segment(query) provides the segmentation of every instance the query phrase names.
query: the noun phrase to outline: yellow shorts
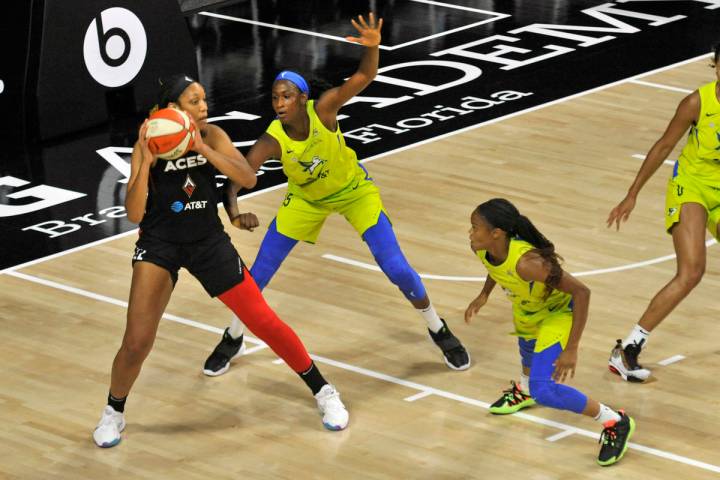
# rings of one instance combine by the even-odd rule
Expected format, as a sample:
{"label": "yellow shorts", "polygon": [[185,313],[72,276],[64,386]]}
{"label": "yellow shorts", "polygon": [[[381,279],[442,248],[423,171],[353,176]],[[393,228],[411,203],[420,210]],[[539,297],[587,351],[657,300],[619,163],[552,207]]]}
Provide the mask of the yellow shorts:
{"label": "yellow shorts", "polygon": [[339,192],[321,200],[313,201],[307,200],[295,193],[288,192],[276,216],[276,226],[278,231],[284,235],[297,240],[315,243],[318,237],[325,220],[330,214],[336,212],[342,214],[361,236],[369,228],[377,224],[381,211],[386,213],[377,186],[370,180],[366,178],[360,178]]}
{"label": "yellow shorts", "polygon": [[515,331],[513,334],[521,337],[527,340],[536,340],[534,352],[540,352],[560,341],[563,350],[567,343],[572,326],[573,316],[570,306],[561,309],[555,312],[547,313],[541,321],[536,321],[529,325],[523,321],[523,317],[514,316]]}
{"label": "yellow shorts", "polygon": [[695,180],[691,177],[677,173],[677,174],[669,179],[666,193],[665,214],[665,227],[667,232],[670,233],[671,228],[680,221],[680,214],[682,205],[686,203],[697,203],[703,206],[708,213],[707,227],[711,234],[718,240],[717,226],[720,221],[720,188],[711,187]]}

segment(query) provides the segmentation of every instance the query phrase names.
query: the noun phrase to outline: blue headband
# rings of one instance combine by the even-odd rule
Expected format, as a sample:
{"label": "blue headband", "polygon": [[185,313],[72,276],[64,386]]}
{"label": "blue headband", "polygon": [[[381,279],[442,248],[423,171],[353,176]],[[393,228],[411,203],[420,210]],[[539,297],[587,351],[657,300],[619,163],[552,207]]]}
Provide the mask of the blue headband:
{"label": "blue headband", "polygon": [[309,96],[310,91],[307,83],[305,79],[299,74],[288,70],[286,70],[279,73],[276,77],[274,81],[285,80],[290,82],[294,84],[301,92],[306,94]]}

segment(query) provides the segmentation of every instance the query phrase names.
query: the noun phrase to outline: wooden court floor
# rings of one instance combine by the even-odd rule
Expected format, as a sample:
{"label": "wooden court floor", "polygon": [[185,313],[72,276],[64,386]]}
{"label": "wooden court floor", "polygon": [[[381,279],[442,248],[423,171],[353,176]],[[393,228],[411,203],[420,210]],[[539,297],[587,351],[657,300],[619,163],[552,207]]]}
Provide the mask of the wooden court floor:
{"label": "wooden court floor", "polygon": [[[705,59],[619,84],[365,163],[378,184],[407,258],[421,274],[462,278],[429,278],[424,281],[435,305],[471,353],[474,364],[466,373],[449,371],[427,338],[424,322],[381,273],[361,267],[373,258],[342,217],[330,217],[317,245],[299,245],[265,291],[269,303],[298,332],[323,372],[339,389],[352,417],[346,432],[325,432],[307,387],[268,350],[252,340],[251,353],[237,360],[227,375],[212,379],[201,374],[202,363],[229,319],[222,303],[209,299],[194,278],[182,273],[153,350],[127,403],[127,430],[120,446],[106,450],[95,447],[90,436],[106,399],[111,362],[123,333],[134,233],[0,275],[0,304],[3,342],[0,351],[0,479],[88,478],[189,479],[226,478],[279,479],[345,478],[391,479],[498,478],[557,479],[590,478],[716,479],[720,473],[720,361],[719,246],[709,246],[705,279],[652,336],[643,359],[655,376],[644,385],[627,384],[607,371],[607,358],[616,338],[625,336],[656,291],[674,274],[671,238],[663,232],[664,189],[671,167],[665,165],[646,186],[629,223],[618,232],[604,228],[608,211],[623,197],[644,155],[666,126],[683,94],[714,78]],[[487,407],[519,372],[519,356],[511,330],[510,305],[498,290],[471,326],[461,322],[465,306],[482,288],[483,265],[470,252],[467,237],[470,211],[479,203],[497,195],[511,199],[557,246],[569,271],[579,274],[592,290],[590,317],[582,342],[577,374],[570,384],[602,402],[627,409],[639,424],[630,450],[620,464],[604,469],[596,465],[598,427],[592,419],[537,406],[511,417],[490,416]],[[255,211],[266,227],[284,195],[280,188],[241,201],[241,209]],[[253,233],[232,231],[233,240],[244,259],[252,263],[263,234],[263,228]],[[678,355],[686,358],[665,366],[663,361]]]}

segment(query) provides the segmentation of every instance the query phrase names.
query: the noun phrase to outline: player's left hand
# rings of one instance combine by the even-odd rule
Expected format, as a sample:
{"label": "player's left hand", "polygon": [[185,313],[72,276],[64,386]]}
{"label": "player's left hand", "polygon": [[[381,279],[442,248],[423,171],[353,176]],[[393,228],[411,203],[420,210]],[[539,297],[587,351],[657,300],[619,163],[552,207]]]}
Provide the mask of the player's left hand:
{"label": "player's left hand", "polygon": [[568,375],[572,378],[574,377],[575,369],[577,361],[577,350],[568,349],[563,351],[558,357],[554,363],[555,369],[552,375],[553,380],[559,383],[564,382]]}
{"label": "player's left hand", "polygon": [[372,11],[369,15],[369,19],[367,23],[361,14],[359,15],[357,21],[355,19],[351,19],[351,23],[360,35],[359,37],[347,36],[346,40],[368,47],[376,47],[380,45],[381,39],[381,33],[380,33],[383,23],[383,19],[378,19],[377,22]]}
{"label": "player's left hand", "polygon": [[246,213],[242,213],[234,217],[231,221],[232,225],[239,229],[243,230],[247,230],[252,232],[255,228],[259,226],[259,221],[256,215],[250,211]]}

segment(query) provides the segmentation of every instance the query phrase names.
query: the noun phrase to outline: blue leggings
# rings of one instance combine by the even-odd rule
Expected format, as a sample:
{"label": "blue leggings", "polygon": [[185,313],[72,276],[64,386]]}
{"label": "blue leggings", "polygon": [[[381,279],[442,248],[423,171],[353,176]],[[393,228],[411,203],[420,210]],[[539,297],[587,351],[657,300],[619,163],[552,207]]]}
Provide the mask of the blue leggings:
{"label": "blue leggings", "polygon": [[275,218],[273,219],[262,242],[256,259],[250,270],[250,273],[261,291],[264,289],[279,268],[281,264],[298,241],[282,234],[277,231]]}
{"label": "blue leggings", "polygon": [[582,413],[587,405],[587,398],[584,394],[573,388],[565,385],[556,383],[552,378],[554,368],[553,364],[562,351],[561,343],[557,343],[540,352],[534,352],[535,340],[526,340],[520,337],[518,341],[523,367],[530,367],[530,394],[539,404],[559,409],[572,411],[576,413]]}
{"label": "blue leggings", "polygon": [[[409,301],[420,300],[426,297],[426,292],[419,276],[408,263],[401,250],[386,214],[381,213],[376,225],[369,228],[364,232],[363,237],[380,268],[390,280],[394,284],[400,289]],[[279,233],[274,219],[271,223],[261,245],[256,259],[250,271],[260,290],[264,289],[289,253],[298,241]]]}

